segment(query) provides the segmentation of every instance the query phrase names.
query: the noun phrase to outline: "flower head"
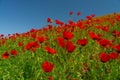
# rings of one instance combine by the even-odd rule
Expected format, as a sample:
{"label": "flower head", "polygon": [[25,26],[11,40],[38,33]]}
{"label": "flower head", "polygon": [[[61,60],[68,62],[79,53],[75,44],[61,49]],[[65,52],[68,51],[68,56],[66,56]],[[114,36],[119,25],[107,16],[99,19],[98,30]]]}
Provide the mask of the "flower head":
{"label": "flower head", "polygon": [[46,61],[42,64],[42,68],[44,72],[51,72],[53,70],[54,66],[54,65],[47,61]]}
{"label": "flower head", "polygon": [[100,52],[99,58],[100,56],[100,60],[104,63],[110,60],[110,57],[107,53],[103,52],[101,54]]}

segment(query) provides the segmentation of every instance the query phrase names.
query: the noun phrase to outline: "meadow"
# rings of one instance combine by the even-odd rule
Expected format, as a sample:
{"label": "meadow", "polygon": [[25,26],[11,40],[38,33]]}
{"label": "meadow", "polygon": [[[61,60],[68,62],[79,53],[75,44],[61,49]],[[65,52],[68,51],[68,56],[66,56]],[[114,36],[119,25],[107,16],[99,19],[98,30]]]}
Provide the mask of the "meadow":
{"label": "meadow", "polygon": [[[68,20],[67,24],[59,20],[53,20],[50,18],[47,19],[48,25],[47,23],[48,26],[43,28],[37,29],[32,28],[30,31],[22,33],[8,34],[8,36],[7,37],[2,34],[0,34],[0,80],[120,80],[120,14],[116,13],[112,14],[108,14],[104,16],[102,16],[96,17],[95,14],[88,15],[85,20],[81,19],[77,20],[76,22],[72,20]],[[72,11],[68,14],[72,17],[73,13]],[[78,17],[82,14],[78,11],[77,15]],[[53,25],[55,22],[56,26]]]}

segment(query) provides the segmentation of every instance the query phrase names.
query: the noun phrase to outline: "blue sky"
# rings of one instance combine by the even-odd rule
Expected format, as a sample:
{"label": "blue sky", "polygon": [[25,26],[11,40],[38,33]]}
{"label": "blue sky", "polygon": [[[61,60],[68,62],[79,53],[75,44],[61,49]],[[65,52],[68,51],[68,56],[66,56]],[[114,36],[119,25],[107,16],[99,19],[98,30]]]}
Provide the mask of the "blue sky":
{"label": "blue sky", "polygon": [[53,20],[58,19],[64,22],[66,22],[69,18],[70,20],[69,12],[72,11],[74,12],[74,16],[76,16],[77,12],[79,11],[81,12],[81,16],[78,18],[85,18],[86,15],[95,14],[97,16],[98,16],[102,15],[116,12],[120,12],[120,0],[0,0],[0,34],[4,34],[6,35],[10,33],[10,34],[18,32],[19,33],[25,32],[30,30],[32,28],[38,29],[43,27],[47,25],[47,18],[49,17],[53,19]]}

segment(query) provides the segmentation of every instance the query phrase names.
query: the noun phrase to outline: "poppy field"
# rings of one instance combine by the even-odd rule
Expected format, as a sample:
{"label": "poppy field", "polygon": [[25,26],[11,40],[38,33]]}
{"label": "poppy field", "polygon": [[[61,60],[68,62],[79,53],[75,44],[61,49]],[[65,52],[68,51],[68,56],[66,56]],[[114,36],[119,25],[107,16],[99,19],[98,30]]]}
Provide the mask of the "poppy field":
{"label": "poppy field", "polygon": [[[4,36],[3,34],[0,34],[0,80],[120,80],[120,14],[116,13],[112,14],[109,14],[104,16],[96,17],[95,14],[88,15],[84,21],[84,19],[80,19],[76,21],[70,20],[66,23],[56,19],[57,20],[52,20],[51,18],[47,18],[47,27],[42,28],[40,29],[36,29],[32,28],[30,31],[22,33],[8,34],[8,36]],[[81,11],[76,14],[77,17],[81,16]],[[74,13],[72,11],[68,14],[72,17]],[[55,25],[52,24],[57,24]]]}

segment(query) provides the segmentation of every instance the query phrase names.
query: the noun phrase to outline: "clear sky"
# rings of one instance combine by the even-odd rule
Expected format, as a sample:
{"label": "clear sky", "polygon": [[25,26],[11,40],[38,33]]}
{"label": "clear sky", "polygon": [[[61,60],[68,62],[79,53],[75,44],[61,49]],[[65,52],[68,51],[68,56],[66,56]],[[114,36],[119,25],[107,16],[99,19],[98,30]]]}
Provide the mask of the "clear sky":
{"label": "clear sky", "polygon": [[53,19],[53,20],[58,19],[61,21],[66,22],[69,18],[70,20],[69,12],[72,11],[74,12],[74,16],[76,16],[77,12],[79,11],[81,12],[81,16],[78,18],[83,18],[87,15],[93,14],[93,13],[97,16],[107,14],[116,12],[120,12],[120,0],[0,0],[0,34],[5,34],[5,35],[10,33],[10,34],[18,32],[19,33],[25,32],[30,30],[32,28],[38,29],[47,25],[47,18],[49,17]]}

